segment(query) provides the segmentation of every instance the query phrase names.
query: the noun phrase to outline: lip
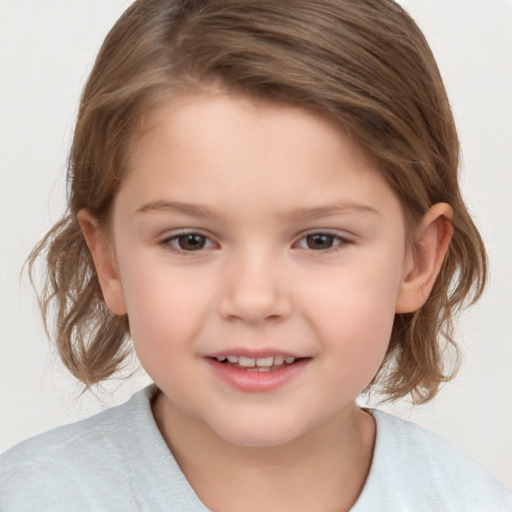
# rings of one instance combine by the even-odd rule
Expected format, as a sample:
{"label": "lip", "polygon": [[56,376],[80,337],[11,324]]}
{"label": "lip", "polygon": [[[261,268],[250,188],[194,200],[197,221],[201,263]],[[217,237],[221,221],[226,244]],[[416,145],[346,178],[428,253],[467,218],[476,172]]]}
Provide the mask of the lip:
{"label": "lip", "polygon": [[[210,356],[205,359],[216,377],[229,386],[239,391],[247,393],[262,393],[274,391],[283,386],[298,376],[302,373],[311,359],[309,358],[302,358],[293,363],[271,371],[263,372],[247,369],[240,369],[217,361],[216,356]],[[265,357],[269,355],[269,352],[262,352],[257,355],[254,351],[249,352],[237,351],[235,355],[247,355],[249,357]],[[285,355],[282,353],[272,352],[271,355]]]}
{"label": "lip", "polygon": [[254,350],[239,348],[241,349],[228,349],[224,351],[221,351],[206,355],[210,358],[216,358],[222,356],[235,355],[240,357],[259,358],[266,358],[272,356],[293,357],[297,359],[302,359],[303,357],[299,355],[295,354],[291,352],[286,352],[279,350],[266,349],[262,350]]}

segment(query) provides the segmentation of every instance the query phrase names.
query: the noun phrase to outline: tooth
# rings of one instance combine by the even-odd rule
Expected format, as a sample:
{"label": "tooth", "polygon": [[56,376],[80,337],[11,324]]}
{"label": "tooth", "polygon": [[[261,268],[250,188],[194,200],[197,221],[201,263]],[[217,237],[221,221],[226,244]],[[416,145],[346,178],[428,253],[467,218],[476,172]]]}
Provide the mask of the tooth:
{"label": "tooth", "polygon": [[258,371],[261,372],[270,372],[270,368],[268,367],[258,367]]}
{"label": "tooth", "polygon": [[270,367],[272,366],[274,362],[274,359],[271,355],[270,357],[264,358],[257,358],[256,361],[256,365],[259,367]]}
{"label": "tooth", "polygon": [[238,356],[237,356],[229,355],[231,356],[227,356],[228,361],[231,363],[238,363],[239,359]]}
{"label": "tooth", "polygon": [[242,356],[238,358],[238,363],[240,366],[247,367],[254,367],[255,365],[255,358],[245,357],[246,356]]}
{"label": "tooth", "polygon": [[273,361],[274,359],[274,365],[282,365],[285,359],[284,356],[274,356]]}
{"label": "tooth", "polygon": [[225,361],[227,359],[226,356],[217,356],[216,360],[217,359],[220,362]]}
{"label": "tooth", "polygon": [[295,357],[285,357],[284,360],[287,364],[291,364],[295,361]]}

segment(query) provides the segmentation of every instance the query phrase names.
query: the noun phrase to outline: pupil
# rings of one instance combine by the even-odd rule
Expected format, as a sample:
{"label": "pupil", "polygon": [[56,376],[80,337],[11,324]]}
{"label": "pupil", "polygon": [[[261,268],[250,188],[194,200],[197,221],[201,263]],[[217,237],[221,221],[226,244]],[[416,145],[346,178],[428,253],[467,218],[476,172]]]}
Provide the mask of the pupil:
{"label": "pupil", "polygon": [[314,249],[328,249],[332,247],[334,239],[333,235],[323,234],[316,234],[312,235],[307,235],[307,244],[309,248]]}
{"label": "pupil", "polygon": [[178,239],[180,248],[184,250],[191,251],[198,250],[203,248],[206,240],[204,236],[196,234],[192,234],[190,235],[181,235]]}

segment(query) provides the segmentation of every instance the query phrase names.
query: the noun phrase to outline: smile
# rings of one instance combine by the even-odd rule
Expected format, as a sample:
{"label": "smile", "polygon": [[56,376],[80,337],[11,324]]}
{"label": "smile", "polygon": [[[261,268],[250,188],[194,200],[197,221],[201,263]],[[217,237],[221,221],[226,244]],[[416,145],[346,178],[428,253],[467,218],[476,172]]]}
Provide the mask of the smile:
{"label": "smile", "polygon": [[228,354],[216,354],[205,358],[214,374],[221,382],[238,391],[249,393],[262,393],[275,391],[300,376],[312,360],[312,357],[293,356],[286,354],[271,355],[267,352],[266,354],[256,354],[260,356],[249,354],[240,355]]}
{"label": "smile", "polygon": [[280,369],[287,365],[291,365],[296,361],[296,357],[287,357],[280,355],[256,358],[244,356],[228,355],[221,355],[216,357],[216,360],[234,368],[244,369],[250,371],[268,372]]}

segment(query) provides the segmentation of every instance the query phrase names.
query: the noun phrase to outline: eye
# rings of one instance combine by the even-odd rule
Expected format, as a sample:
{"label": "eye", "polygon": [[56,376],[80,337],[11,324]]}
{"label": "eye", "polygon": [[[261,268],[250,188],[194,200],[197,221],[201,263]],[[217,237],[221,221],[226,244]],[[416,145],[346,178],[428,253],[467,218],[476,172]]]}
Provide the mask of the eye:
{"label": "eye", "polygon": [[203,249],[213,247],[214,245],[210,239],[204,235],[197,233],[183,233],[167,238],[161,244],[177,252],[190,252],[199,251]]}
{"label": "eye", "polygon": [[323,233],[312,233],[307,235],[300,239],[297,245],[299,248],[303,248],[308,249],[319,251],[326,251],[334,249],[338,246],[348,243],[348,240],[336,235],[327,233]]}

